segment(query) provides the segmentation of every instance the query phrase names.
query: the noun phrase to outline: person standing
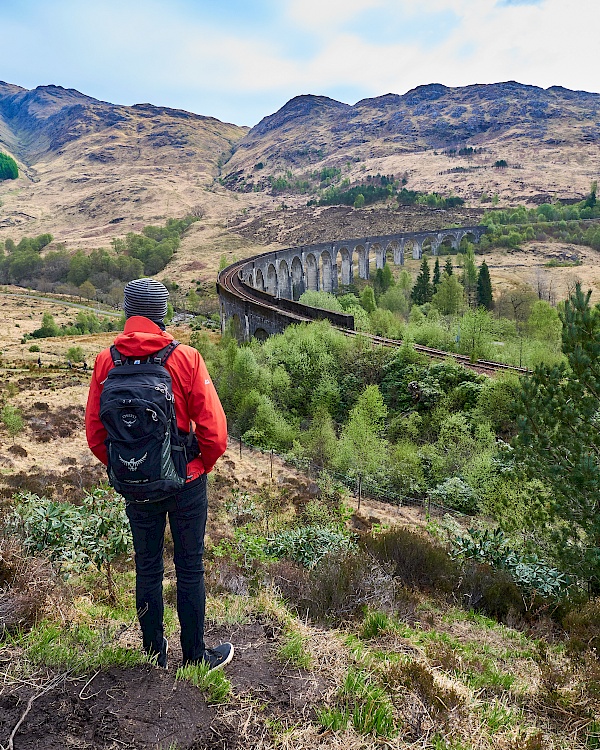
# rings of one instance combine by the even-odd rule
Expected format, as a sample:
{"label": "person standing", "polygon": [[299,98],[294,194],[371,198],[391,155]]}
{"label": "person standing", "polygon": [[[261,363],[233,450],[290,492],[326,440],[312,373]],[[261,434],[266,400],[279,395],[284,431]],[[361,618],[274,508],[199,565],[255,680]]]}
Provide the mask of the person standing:
{"label": "person standing", "polygon": [[[124,494],[134,543],[136,575],[136,605],[146,653],[157,658],[158,666],[166,668],[168,645],[163,626],[164,607],[162,594],[164,534],[168,517],[173,539],[177,586],[177,610],[181,628],[181,643],[184,665],[206,662],[212,670],[230,662],[235,651],[231,643],[225,643],[210,649],[204,642],[205,595],[203,558],[205,529],[207,516],[207,476],[227,447],[227,427],[225,414],[204,362],[196,349],[176,342],[165,329],[164,321],[169,293],[165,286],[154,279],[145,278],[128,282],[124,291],[125,329],[115,338],[114,347],[99,352],[93,369],[86,410],[86,435],[89,447],[98,459],[108,466],[107,430],[100,416],[100,402],[105,382],[112,368],[124,362],[151,362],[165,350],[169,352],[164,365],[171,378],[178,432],[197,439],[197,455],[187,462],[187,474],[180,488],[156,500],[140,501],[138,496]],[[136,467],[144,460],[143,456],[136,462],[121,460],[126,467]]]}

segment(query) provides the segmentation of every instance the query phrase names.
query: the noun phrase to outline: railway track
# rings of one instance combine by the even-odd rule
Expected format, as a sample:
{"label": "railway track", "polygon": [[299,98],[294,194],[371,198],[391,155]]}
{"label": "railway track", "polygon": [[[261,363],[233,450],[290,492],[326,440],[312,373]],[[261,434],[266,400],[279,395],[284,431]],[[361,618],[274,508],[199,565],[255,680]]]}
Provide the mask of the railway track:
{"label": "railway track", "polygon": [[[252,295],[252,288],[241,280],[240,271],[244,264],[248,262],[247,259],[233,264],[219,273],[218,284],[225,290],[239,299],[251,303],[267,310],[277,311],[278,314],[290,319],[290,323],[297,323],[312,322],[313,318],[289,311],[280,309],[275,302],[271,304],[257,295]],[[468,368],[482,373],[491,374],[503,371],[508,371],[523,374],[529,372],[526,368],[485,360],[480,360],[471,361],[470,357],[466,355],[444,351],[422,345],[414,344],[415,350],[434,359],[442,359],[451,358]],[[368,338],[374,343],[382,346],[398,348],[402,345],[402,341],[334,326],[347,336],[362,336]]]}

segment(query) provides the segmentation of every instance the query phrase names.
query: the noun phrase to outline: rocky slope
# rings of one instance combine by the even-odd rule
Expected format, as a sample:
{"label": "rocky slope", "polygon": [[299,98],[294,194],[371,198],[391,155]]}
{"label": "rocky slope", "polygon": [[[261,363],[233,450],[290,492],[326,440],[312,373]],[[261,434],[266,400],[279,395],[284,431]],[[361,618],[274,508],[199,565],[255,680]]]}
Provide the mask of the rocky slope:
{"label": "rocky slope", "polygon": [[[323,167],[335,167],[334,185],[347,179],[351,185],[364,182],[371,173],[404,176],[408,189],[457,194],[478,210],[497,192],[501,205],[583,197],[600,173],[600,95],[552,87],[546,90],[513,82],[450,88],[437,84],[418,87],[404,95],[390,94],[348,105],[323,96],[299,96],[249,130],[191,113],[145,104],[126,107],[99,101],[74,90],[44,85],[31,91],[0,81],[0,148],[17,158],[22,173],[17,181],[0,182],[0,239],[49,232],[72,248],[106,246],[112,237],[199,208],[217,223],[252,221],[283,203],[299,211],[306,207],[307,195],[323,188],[318,175]],[[273,177],[285,178],[277,191],[272,188]],[[308,228],[299,213],[299,236]],[[293,183],[298,180],[305,183],[301,193]]]}
{"label": "rocky slope", "polygon": [[30,90],[0,82],[0,148],[17,158],[22,174],[18,181],[0,183],[0,234],[8,236],[47,230],[65,240],[115,234],[115,223],[125,231],[166,215],[180,216],[203,202],[205,189],[218,173],[220,162],[248,129],[187,112],[144,104],[126,107],[99,101],[74,90],[55,86],[43,86]]}
{"label": "rocky slope", "polygon": [[[508,82],[452,88],[437,84],[421,86],[402,96],[391,94],[361,101],[352,106],[321,96],[299,96],[290,101],[276,113],[263,119],[237,144],[235,153],[226,166],[226,184],[245,190],[266,186],[269,177],[291,170],[293,175],[306,175],[322,165],[341,167],[352,182],[360,178],[360,172],[437,172],[413,186],[422,189],[434,186],[431,176],[451,175],[438,183],[449,183],[460,193],[466,193],[469,181],[478,189],[495,180],[489,170],[498,159],[507,161],[510,169],[522,170],[511,183],[512,192],[531,194],[542,191],[574,193],[589,187],[589,178],[598,172],[600,149],[600,95],[556,87],[546,89]],[[474,148],[476,153],[462,156],[443,153],[467,146]],[[538,180],[530,172],[545,166],[553,167]],[[506,171],[497,186],[506,182]],[[422,158],[427,153],[437,159]]]}

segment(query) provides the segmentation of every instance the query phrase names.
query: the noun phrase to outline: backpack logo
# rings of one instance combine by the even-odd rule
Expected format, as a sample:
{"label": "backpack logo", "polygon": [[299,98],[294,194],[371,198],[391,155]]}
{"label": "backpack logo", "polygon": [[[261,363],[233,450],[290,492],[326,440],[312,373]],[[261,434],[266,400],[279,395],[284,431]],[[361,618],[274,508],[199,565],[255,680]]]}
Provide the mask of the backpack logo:
{"label": "backpack logo", "polygon": [[125,424],[128,427],[132,427],[137,421],[137,415],[136,415],[132,413],[127,413],[122,415],[122,420]]}
{"label": "backpack logo", "polygon": [[132,472],[137,470],[146,459],[148,454],[146,452],[141,458],[137,460],[133,458],[129,460],[123,459],[121,455],[118,456],[121,462],[128,470]]}

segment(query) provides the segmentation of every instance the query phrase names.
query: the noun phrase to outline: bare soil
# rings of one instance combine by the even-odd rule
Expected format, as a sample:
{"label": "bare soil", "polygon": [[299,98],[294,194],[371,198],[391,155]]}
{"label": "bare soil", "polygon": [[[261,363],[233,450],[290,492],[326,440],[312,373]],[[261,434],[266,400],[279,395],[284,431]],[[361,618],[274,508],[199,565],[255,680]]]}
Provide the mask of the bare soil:
{"label": "bare soil", "polygon": [[[206,630],[211,643],[228,640],[235,644],[235,658],[225,670],[233,688],[233,698],[223,707],[208,705],[202,692],[188,682],[176,679],[177,644],[170,650],[172,667],[167,671],[151,667],[139,667],[125,670],[112,668],[94,675],[74,679],[67,676],[58,687],[36,699],[14,740],[14,750],[62,750],[66,747],[103,749],[162,750],[173,746],[181,750],[232,750],[256,741],[257,721],[251,719],[257,711],[265,718],[292,723],[311,717],[324,689],[323,681],[314,675],[286,667],[273,653],[277,644],[276,629],[271,623],[254,621],[246,624]],[[30,698],[37,693],[28,686],[22,686],[14,690],[4,691],[0,697],[0,731],[3,737],[10,733],[23,713]]]}

